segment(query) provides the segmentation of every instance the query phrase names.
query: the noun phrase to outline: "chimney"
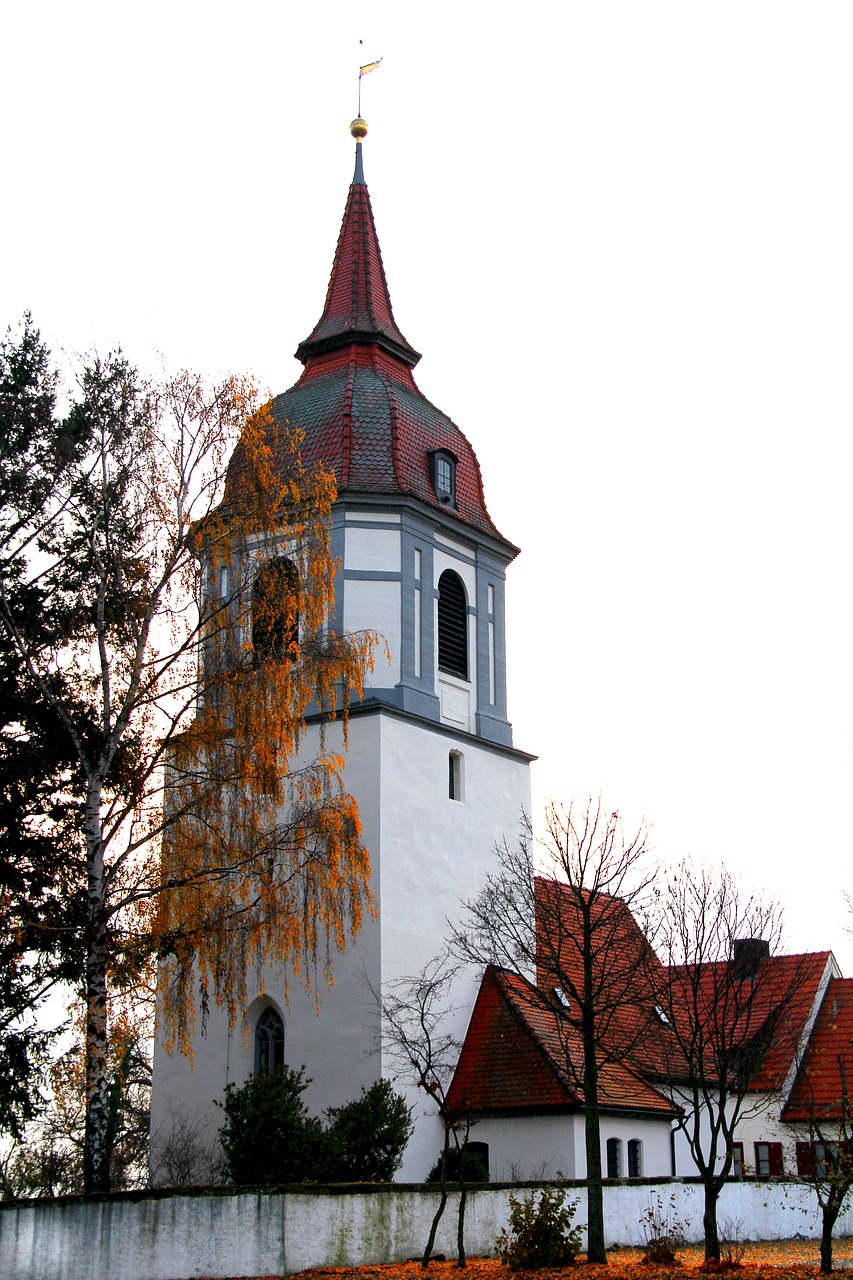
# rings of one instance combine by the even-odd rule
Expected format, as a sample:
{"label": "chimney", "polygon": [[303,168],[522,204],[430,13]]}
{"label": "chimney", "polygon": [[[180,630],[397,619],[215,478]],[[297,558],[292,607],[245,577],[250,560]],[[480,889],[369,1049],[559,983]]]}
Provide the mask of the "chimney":
{"label": "chimney", "polygon": [[741,980],[753,977],[757,971],[762,961],[770,957],[770,943],[762,938],[741,938],[734,940],[732,957],[733,965],[733,974],[736,980]]}

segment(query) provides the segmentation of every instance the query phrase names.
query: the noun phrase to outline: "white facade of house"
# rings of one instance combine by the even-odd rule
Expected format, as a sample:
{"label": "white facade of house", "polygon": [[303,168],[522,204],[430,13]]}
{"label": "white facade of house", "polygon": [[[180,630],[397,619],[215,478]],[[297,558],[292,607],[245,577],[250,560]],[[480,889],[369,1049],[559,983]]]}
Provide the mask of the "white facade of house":
{"label": "white facade of house", "polygon": [[[479,1119],[471,1131],[471,1141],[489,1144],[489,1177],[495,1181],[551,1179],[562,1177],[573,1179],[587,1178],[584,1113],[489,1117]],[[600,1123],[602,1162],[602,1175],[607,1177],[607,1141],[614,1138],[620,1145],[622,1176],[628,1177],[628,1142],[639,1143],[640,1177],[670,1177],[672,1164],[670,1125],[668,1117],[655,1119],[642,1117],[604,1115]]]}

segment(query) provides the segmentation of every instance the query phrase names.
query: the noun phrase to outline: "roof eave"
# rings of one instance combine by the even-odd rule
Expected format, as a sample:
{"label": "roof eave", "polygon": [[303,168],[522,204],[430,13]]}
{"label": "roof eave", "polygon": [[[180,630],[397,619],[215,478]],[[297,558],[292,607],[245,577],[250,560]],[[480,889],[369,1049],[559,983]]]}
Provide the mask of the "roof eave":
{"label": "roof eave", "polygon": [[408,345],[404,346],[380,331],[367,329],[348,329],[335,333],[318,338],[309,338],[301,341],[294,355],[304,366],[310,358],[330,353],[354,345],[375,345],[410,368],[414,368],[421,359],[421,354]]}

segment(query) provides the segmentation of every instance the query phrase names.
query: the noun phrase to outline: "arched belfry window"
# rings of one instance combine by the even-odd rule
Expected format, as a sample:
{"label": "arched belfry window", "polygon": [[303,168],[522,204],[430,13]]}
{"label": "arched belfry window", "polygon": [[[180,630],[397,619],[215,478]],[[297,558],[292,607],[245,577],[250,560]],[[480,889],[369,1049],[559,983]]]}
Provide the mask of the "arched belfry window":
{"label": "arched belfry window", "polygon": [[464,585],[458,574],[451,570],[446,570],[440,575],[438,587],[438,670],[468,679],[468,648],[467,603]]}
{"label": "arched belfry window", "polygon": [[284,1024],[282,1018],[274,1008],[268,1006],[258,1019],[255,1032],[255,1075],[267,1074],[284,1064]]}
{"label": "arched belfry window", "polygon": [[282,658],[297,659],[299,652],[299,577],[297,569],[289,559],[277,558],[265,564],[255,576],[252,595],[252,643],[256,662],[260,662],[270,658]]}

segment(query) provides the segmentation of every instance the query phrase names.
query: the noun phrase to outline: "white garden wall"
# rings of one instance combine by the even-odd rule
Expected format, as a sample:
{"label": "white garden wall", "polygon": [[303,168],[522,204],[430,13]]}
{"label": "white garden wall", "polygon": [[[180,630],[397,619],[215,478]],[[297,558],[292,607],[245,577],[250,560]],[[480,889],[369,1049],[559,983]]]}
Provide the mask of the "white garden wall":
{"label": "white garden wall", "polygon": [[[361,1192],[183,1195],[136,1199],[123,1198],[94,1203],[58,1202],[24,1206],[0,1205],[0,1274],[20,1280],[185,1280],[204,1277],[276,1275],[311,1267],[357,1265],[404,1260],[422,1250],[437,1199],[436,1193],[403,1187]],[[802,1183],[728,1183],[722,1193],[719,1220],[741,1221],[745,1237],[760,1239],[820,1236],[814,1191]],[[702,1239],[702,1193],[697,1183],[668,1182],[609,1185],[604,1189],[607,1243],[640,1243],[638,1221],[654,1196],[674,1203],[691,1241]],[[466,1243],[471,1254],[492,1254],[499,1229],[508,1223],[508,1188],[495,1187],[469,1194]],[[451,1197],[436,1248],[451,1257],[454,1251],[456,1197]],[[837,1236],[853,1234],[853,1210],[848,1202],[837,1224]],[[585,1188],[570,1188],[570,1195],[580,1200],[576,1221],[585,1222]]]}

